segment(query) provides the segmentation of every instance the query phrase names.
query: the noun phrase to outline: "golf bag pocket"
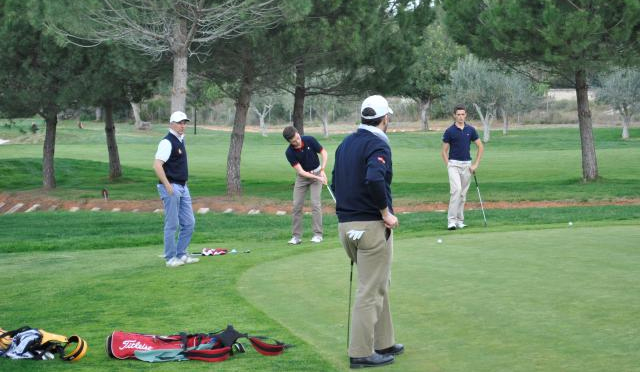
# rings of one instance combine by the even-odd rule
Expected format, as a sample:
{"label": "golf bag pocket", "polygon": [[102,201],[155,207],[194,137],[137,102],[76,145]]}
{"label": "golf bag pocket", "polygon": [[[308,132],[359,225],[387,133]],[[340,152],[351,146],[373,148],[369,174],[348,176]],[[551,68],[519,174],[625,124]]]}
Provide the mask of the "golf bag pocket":
{"label": "golf bag pocket", "polygon": [[145,352],[155,350],[166,350],[170,349],[184,351],[188,349],[195,348],[201,344],[206,343],[210,343],[214,341],[212,336],[201,334],[189,335],[185,333],[173,335],[165,336],[117,331],[115,331],[106,339],[106,352],[110,357],[120,359],[141,359],[136,356],[136,352]]}

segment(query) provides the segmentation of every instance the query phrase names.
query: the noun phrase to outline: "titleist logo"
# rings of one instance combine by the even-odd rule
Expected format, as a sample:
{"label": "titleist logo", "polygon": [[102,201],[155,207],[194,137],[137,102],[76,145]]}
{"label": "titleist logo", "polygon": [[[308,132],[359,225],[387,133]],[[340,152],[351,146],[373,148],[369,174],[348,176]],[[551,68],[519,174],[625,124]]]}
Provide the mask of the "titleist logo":
{"label": "titleist logo", "polygon": [[150,350],[154,349],[152,347],[138,341],[134,340],[124,340],[122,346],[118,348],[121,350],[129,349],[144,350]]}

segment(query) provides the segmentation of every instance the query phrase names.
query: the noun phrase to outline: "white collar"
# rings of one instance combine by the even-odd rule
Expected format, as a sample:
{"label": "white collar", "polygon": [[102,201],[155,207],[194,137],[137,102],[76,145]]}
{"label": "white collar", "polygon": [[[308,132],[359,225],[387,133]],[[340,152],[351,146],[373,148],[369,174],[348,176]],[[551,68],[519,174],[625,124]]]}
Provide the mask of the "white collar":
{"label": "white collar", "polygon": [[183,135],[179,135],[177,132],[172,129],[169,129],[169,132],[172,134],[182,142],[183,142],[184,138],[184,133]]}
{"label": "white collar", "polygon": [[363,124],[360,124],[358,128],[359,129],[363,129],[369,131],[386,142],[388,145],[389,141],[388,136],[382,130],[377,127]]}

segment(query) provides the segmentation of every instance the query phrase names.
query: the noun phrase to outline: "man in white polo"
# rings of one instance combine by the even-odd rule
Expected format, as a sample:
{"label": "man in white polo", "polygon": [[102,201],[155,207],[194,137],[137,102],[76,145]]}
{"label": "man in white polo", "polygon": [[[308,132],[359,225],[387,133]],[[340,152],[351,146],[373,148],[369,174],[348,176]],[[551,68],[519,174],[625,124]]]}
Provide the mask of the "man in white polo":
{"label": "man in white polo", "polygon": [[[200,260],[190,256],[187,251],[195,226],[195,219],[192,208],[192,202],[187,184],[188,176],[188,169],[186,148],[184,142],[184,131],[189,120],[185,113],[177,111],[170,116],[169,132],[160,142],[155,157],[153,168],[159,180],[157,187],[164,206],[164,255],[167,267],[175,267],[197,262]],[[179,226],[180,229],[177,242],[175,236]]]}

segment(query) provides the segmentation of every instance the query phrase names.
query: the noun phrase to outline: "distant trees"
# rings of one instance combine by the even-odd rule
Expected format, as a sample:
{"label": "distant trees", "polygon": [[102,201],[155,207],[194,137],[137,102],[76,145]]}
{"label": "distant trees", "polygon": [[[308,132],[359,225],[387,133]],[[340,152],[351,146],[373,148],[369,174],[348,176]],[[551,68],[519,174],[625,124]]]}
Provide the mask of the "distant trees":
{"label": "distant trees", "polygon": [[536,85],[528,78],[520,74],[507,71],[499,81],[496,93],[498,97],[497,104],[497,109],[503,121],[503,135],[507,134],[509,126],[509,119],[515,115],[526,113],[532,110],[540,105],[544,98],[545,90],[540,85]]}
{"label": "distant trees", "polygon": [[423,30],[423,40],[418,46],[414,47],[415,61],[409,68],[407,83],[400,89],[399,94],[413,99],[418,105],[422,130],[429,131],[429,114],[433,102],[445,95],[450,81],[450,72],[455,66],[456,62],[466,54],[466,50],[448,37],[441,22],[437,20]]}
{"label": "distant trees", "polygon": [[450,84],[447,88],[447,100],[452,108],[455,103],[462,103],[474,107],[483,125],[483,142],[489,142],[491,123],[500,114],[503,120],[503,134],[507,134],[509,116],[518,113],[525,113],[536,107],[541,102],[542,92],[534,87],[530,80],[517,73],[501,71],[494,62],[480,60],[471,54],[459,60],[455,68],[451,71]]}
{"label": "distant trees", "polygon": [[466,46],[479,57],[499,60],[516,68],[524,66],[537,68],[564,78],[576,88],[582,155],[582,177],[585,182],[598,179],[598,170],[588,98],[587,75],[605,70],[615,65],[624,65],[637,62],[640,57],[640,8],[637,1],[581,0],[565,1],[543,0],[527,1],[443,0],[446,27],[454,40]]}
{"label": "distant trees", "polygon": [[366,96],[367,92],[396,93],[406,81],[406,68],[413,63],[413,48],[421,38],[423,28],[432,20],[432,10],[428,1],[400,0],[390,2],[386,0],[312,0],[306,3],[311,5],[308,14],[296,22],[290,22],[275,31],[285,61],[291,68],[291,74],[285,77],[282,87],[294,95],[293,124],[300,133],[304,134],[304,104],[306,97],[321,95],[343,96],[357,94]]}
{"label": "distant trees", "polygon": [[95,2],[57,1],[50,2],[49,23],[70,41],[85,46],[108,42],[121,43],[149,55],[158,57],[166,53],[170,55],[173,62],[173,84],[171,100],[171,111],[184,111],[186,106],[188,57],[196,55],[205,56],[210,55],[212,42],[216,40],[238,36],[257,28],[275,24],[280,18],[279,2],[274,0],[224,0],[216,1],[194,0],[99,0]]}
{"label": "distant trees", "polygon": [[101,107],[105,125],[105,131],[109,161],[109,179],[113,180],[122,176],[122,171],[116,137],[116,129],[113,114],[116,109],[127,107],[133,102],[139,102],[152,96],[155,83],[162,75],[163,70],[161,65],[152,61],[147,57],[134,52],[128,49],[105,43],[97,47],[85,49],[73,47],[85,54],[85,64],[83,70],[78,72],[76,78],[85,82],[88,88],[88,93],[78,98],[78,104]]}
{"label": "distant trees", "polygon": [[88,95],[87,82],[77,77],[86,69],[87,54],[85,50],[71,46],[59,46],[55,39],[44,31],[40,22],[39,1],[7,0],[0,4],[0,51],[0,85],[2,89],[0,96],[0,111],[7,115],[15,117],[29,117],[37,114],[44,118],[46,125],[42,164],[43,180],[43,189],[48,190],[56,187],[54,160],[56,133],[59,112],[66,108],[71,107],[84,96]]}
{"label": "distant trees", "polygon": [[640,111],[640,70],[637,68],[620,68],[601,76],[601,85],[596,87],[596,99],[601,102],[609,105],[617,111],[622,117],[623,121],[622,139],[630,139],[629,128],[632,116],[636,114]]}

